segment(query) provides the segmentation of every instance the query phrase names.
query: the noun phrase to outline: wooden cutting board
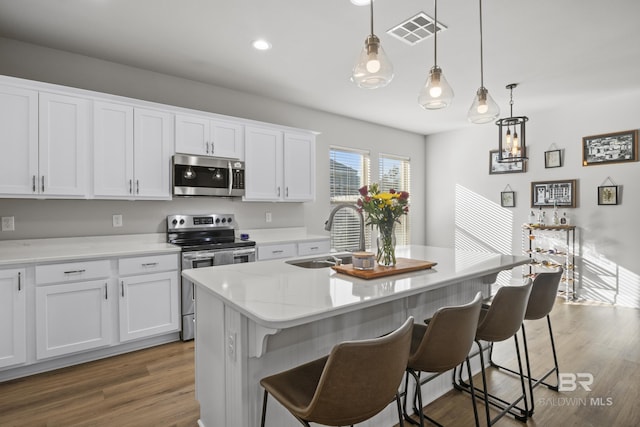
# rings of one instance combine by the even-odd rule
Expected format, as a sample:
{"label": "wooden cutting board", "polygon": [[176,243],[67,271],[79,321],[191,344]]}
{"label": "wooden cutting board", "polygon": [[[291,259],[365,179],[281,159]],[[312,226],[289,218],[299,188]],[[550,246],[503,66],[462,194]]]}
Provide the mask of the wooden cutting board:
{"label": "wooden cutting board", "polygon": [[371,279],[399,274],[431,268],[438,264],[435,262],[402,258],[396,258],[396,266],[387,267],[376,264],[373,270],[359,270],[354,268],[352,264],[333,266],[331,268],[340,273],[354,276],[365,279]]}

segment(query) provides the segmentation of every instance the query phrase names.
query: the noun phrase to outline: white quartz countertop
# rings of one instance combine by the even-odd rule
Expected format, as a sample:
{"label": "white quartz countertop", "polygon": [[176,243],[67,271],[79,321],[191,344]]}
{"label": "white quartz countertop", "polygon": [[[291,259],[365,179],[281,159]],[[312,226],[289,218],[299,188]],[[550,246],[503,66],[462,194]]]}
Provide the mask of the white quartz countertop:
{"label": "white quartz countertop", "polygon": [[416,294],[466,280],[495,275],[499,272],[530,262],[529,257],[464,251],[424,246],[398,247],[396,254],[400,257],[437,262],[435,268],[368,280],[362,279],[339,273],[330,268],[307,269],[288,264],[283,260],[276,260],[184,270],[182,275],[196,284],[200,290],[211,292],[244,315],[265,327],[278,329],[290,327]]}
{"label": "white quartz countertop", "polygon": [[257,245],[274,244],[309,241],[325,240],[329,240],[329,234],[323,235],[310,234],[305,227],[290,227],[286,228],[258,229],[241,230],[236,233],[238,236],[242,233],[249,234],[249,240],[255,241]]}
{"label": "white quartz countertop", "polygon": [[68,261],[82,259],[115,257],[162,253],[178,253],[182,250],[178,246],[166,243],[166,234],[137,234],[134,235],[98,236],[63,238],[17,240],[0,241],[0,266],[34,263]]}

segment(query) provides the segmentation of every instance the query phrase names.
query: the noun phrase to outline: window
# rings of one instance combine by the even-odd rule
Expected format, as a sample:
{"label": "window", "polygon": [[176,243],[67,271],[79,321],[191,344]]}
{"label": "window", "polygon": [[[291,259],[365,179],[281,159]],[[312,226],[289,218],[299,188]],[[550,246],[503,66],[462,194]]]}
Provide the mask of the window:
{"label": "window", "polygon": [[[398,191],[405,191],[411,194],[410,187],[410,159],[386,154],[380,154],[379,161],[379,183],[381,191],[388,191],[391,189]],[[400,219],[400,224],[396,224],[396,241],[397,245],[406,245],[410,244],[410,223],[408,215],[403,215]]]}
{"label": "window", "polygon": [[[343,148],[331,147],[329,164],[330,170],[330,201],[332,209],[339,203],[348,203],[355,204],[359,196],[359,188],[369,184],[370,175],[369,152]],[[331,247],[337,251],[353,250],[359,246],[359,221],[357,213],[351,209],[341,209],[335,214],[331,234]],[[365,239],[366,247],[370,247],[370,230],[365,227]]]}

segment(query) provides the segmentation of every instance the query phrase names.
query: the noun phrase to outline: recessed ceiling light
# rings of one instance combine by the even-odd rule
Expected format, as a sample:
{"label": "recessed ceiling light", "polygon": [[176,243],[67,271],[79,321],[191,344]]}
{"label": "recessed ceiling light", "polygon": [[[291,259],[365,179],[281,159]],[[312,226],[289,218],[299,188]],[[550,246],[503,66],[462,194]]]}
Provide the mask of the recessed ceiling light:
{"label": "recessed ceiling light", "polygon": [[350,0],[352,4],[356,5],[357,6],[364,6],[369,4],[370,2],[370,0]]}
{"label": "recessed ceiling light", "polygon": [[252,42],[252,45],[255,49],[265,51],[263,50],[268,50],[272,48],[272,44],[267,41],[263,39],[257,39]]}

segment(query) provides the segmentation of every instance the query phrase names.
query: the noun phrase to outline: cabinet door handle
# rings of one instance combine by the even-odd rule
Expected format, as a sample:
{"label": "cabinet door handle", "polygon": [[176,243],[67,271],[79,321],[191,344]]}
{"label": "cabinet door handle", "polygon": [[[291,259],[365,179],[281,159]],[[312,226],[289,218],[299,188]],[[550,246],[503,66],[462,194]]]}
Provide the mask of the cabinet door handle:
{"label": "cabinet door handle", "polygon": [[313,247],[310,247],[310,250],[317,250],[320,248],[316,246]]}
{"label": "cabinet door handle", "polygon": [[144,267],[150,267],[157,266],[158,264],[158,262],[153,262],[151,263],[145,263],[141,264],[143,268]]}
{"label": "cabinet door handle", "polygon": [[22,290],[21,285],[21,272],[18,272],[18,291],[21,291]]}
{"label": "cabinet door handle", "polygon": [[281,250],[273,250],[272,253],[275,254],[283,253],[285,251]]}
{"label": "cabinet door handle", "polygon": [[33,175],[32,178],[32,192],[36,193],[36,175]]}
{"label": "cabinet door handle", "polygon": [[108,285],[106,282],[104,286],[105,292],[105,300],[108,300]]}
{"label": "cabinet door handle", "polygon": [[80,270],[76,270],[64,271],[64,274],[80,274],[85,272],[87,270],[83,269],[78,269]]}
{"label": "cabinet door handle", "polygon": [[211,143],[211,154],[214,154],[215,152],[215,144],[213,140]]}
{"label": "cabinet door handle", "polygon": [[281,188],[279,185],[277,188],[277,196],[280,197],[281,193]]}
{"label": "cabinet door handle", "polygon": [[132,194],[132,179],[130,179],[129,182],[129,193]]}
{"label": "cabinet door handle", "polygon": [[139,194],[140,187],[139,180],[136,180],[136,194]]}
{"label": "cabinet door handle", "polygon": [[206,144],[206,154],[209,154],[209,142],[204,143]]}
{"label": "cabinet door handle", "polygon": [[121,281],[121,295],[124,299],[125,294],[124,291],[124,283],[125,282]]}
{"label": "cabinet door handle", "polygon": [[285,197],[288,197],[289,196],[289,192],[288,187],[289,186],[285,187]]}
{"label": "cabinet door handle", "polygon": [[42,183],[41,188],[42,193],[44,193],[45,189],[45,178],[44,174],[41,178]]}

